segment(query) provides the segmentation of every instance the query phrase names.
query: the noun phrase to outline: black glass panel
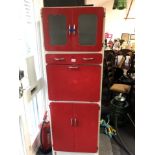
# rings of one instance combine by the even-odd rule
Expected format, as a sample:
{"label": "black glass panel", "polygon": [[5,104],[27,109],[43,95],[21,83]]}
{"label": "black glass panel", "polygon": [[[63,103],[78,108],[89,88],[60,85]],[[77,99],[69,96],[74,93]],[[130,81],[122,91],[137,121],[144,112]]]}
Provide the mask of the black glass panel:
{"label": "black glass panel", "polygon": [[87,14],[89,15],[84,14],[82,15],[80,15],[79,18],[78,22],[79,24],[79,31],[78,29],[79,37],[79,41],[80,45],[95,45],[96,43],[97,26],[97,16],[93,14]]}
{"label": "black glass panel", "polygon": [[48,21],[49,29],[49,34],[51,39],[50,40],[50,44],[53,45],[62,45],[66,44],[67,37],[66,22],[66,17],[63,15],[50,15],[48,19],[49,23]]}

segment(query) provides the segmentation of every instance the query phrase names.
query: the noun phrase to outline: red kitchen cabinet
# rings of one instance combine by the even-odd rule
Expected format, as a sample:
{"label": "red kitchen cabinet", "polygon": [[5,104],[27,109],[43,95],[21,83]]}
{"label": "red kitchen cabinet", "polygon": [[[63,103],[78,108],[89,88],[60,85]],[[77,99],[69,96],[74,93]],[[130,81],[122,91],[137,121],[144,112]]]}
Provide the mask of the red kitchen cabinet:
{"label": "red kitchen cabinet", "polygon": [[48,97],[50,101],[51,125],[53,154],[61,154],[61,151],[66,152],[64,154],[70,154],[68,152],[73,152],[71,154],[75,154],[79,152],[86,154],[92,153],[99,154],[98,148],[99,134],[99,117],[101,100],[100,96],[101,92],[101,82],[103,63],[102,45],[104,38],[104,25],[105,9],[101,7],[81,6],[83,7],[44,7],[42,10],[42,17],[44,40],[44,45],[46,53],[46,71],[47,75]]}
{"label": "red kitchen cabinet", "polygon": [[60,8],[54,7],[56,8],[43,8],[42,11],[43,28],[44,34],[44,40],[45,50],[48,51],[68,51],[66,52],[75,51],[99,51],[102,49],[103,31],[104,12],[104,8],[100,7],[65,7],[58,7]]}
{"label": "red kitchen cabinet", "polygon": [[88,104],[82,103],[84,104],[74,103],[51,103],[50,105],[51,119],[52,124],[53,142],[53,146],[54,150],[62,151],[77,152],[86,152],[93,153],[97,152],[98,148],[98,133],[99,113],[99,105],[97,104]]}

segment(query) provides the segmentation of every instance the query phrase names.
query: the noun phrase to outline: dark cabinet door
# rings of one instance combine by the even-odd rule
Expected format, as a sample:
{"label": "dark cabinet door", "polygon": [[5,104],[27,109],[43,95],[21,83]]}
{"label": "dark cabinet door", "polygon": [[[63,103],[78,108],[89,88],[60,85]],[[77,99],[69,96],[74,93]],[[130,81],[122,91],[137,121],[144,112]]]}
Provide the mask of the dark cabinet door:
{"label": "dark cabinet door", "polygon": [[73,24],[76,30],[75,35],[72,42],[73,42],[73,46],[74,50],[83,51],[99,51],[102,49],[103,31],[104,27],[103,29],[104,9],[101,7],[89,7],[85,8],[75,8],[73,14],[74,18],[73,20]]}
{"label": "dark cabinet door", "polygon": [[75,129],[75,152],[89,152],[93,153],[97,152],[98,148],[98,133],[99,127],[98,129],[99,123],[99,105],[97,104],[86,104],[82,103],[84,104],[75,104],[74,107],[74,116],[76,128]]}
{"label": "dark cabinet door", "polygon": [[99,101],[100,97],[100,91],[101,71],[101,66],[97,65],[47,65],[47,72],[48,90],[49,100],[66,101],[86,101],[95,102]]}
{"label": "dark cabinet door", "polygon": [[70,50],[72,49],[71,38],[69,29],[72,23],[72,9],[70,8],[64,9],[66,8],[43,8],[42,10],[43,26],[44,36],[44,40],[45,50],[50,51],[54,51],[52,50],[59,51],[63,51]]}
{"label": "dark cabinet door", "polygon": [[50,106],[51,118],[52,128],[53,146],[54,150],[61,151],[74,151],[74,134],[73,113],[73,104],[55,103],[51,103]]}

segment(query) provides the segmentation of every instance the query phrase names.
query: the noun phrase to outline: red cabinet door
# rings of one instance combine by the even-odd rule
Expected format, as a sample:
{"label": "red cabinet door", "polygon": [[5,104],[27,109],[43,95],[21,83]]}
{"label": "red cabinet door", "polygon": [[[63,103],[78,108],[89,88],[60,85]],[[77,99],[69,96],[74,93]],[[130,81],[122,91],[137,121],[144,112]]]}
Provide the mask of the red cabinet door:
{"label": "red cabinet door", "polygon": [[73,104],[56,103],[52,103],[51,102],[50,107],[51,118],[52,128],[53,146],[54,150],[61,151],[74,151],[74,134],[73,117]]}
{"label": "red cabinet door", "polygon": [[99,115],[99,105],[97,104],[75,104],[74,107],[74,118],[76,122],[75,123],[76,126],[75,131],[75,152],[89,152],[93,153],[97,152],[98,148],[98,139]]}
{"label": "red cabinet door", "polygon": [[69,29],[72,23],[72,8],[43,8],[42,11],[43,30],[44,34],[44,42],[45,50],[50,51],[61,51],[72,50],[71,35],[69,31]]}
{"label": "red cabinet door", "polygon": [[100,97],[100,91],[101,71],[101,66],[97,65],[47,65],[47,72],[48,90],[49,100],[66,101],[86,101],[95,102],[99,101]]}
{"label": "red cabinet door", "polygon": [[75,8],[73,14],[74,18],[73,19],[73,24],[75,28],[76,32],[75,30],[74,36],[72,41],[73,45],[73,49],[79,51],[101,51],[103,44],[102,46],[103,41],[101,40],[103,40],[104,18],[104,8],[102,7],[86,7],[84,8]]}

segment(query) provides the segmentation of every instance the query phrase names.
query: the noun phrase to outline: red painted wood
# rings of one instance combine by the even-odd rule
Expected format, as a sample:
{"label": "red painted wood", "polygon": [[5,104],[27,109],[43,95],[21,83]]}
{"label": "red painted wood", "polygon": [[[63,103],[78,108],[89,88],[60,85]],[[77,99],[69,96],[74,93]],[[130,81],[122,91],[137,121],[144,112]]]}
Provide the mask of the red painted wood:
{"label": "red painted wood", "polygon": [[[74,12],[73,13],[74,19],[73,23],[76,25],[77,29],[77,33],[75,37],[74,36],[72,43],[73,41],[74,47],[73,45],[73,50],[82,51],[101,51],[103,44],[102,46],[103,40],[102,42],[103,38],[103,20],[105,15],[104,10],[104,8],[102,7],[88,7],[84,8],[74,8]],[[84,46],[80,45],[79,42],[78,27],[79,27],[78,23],[78,19],[81,14],[93,14],[97,15],[97,30],[96,41],[96,45],[92,45]]]}
{"label": "red painted wood", "polygon": [[51,100],[78,101],[87,101],[94,102],[99,101],[100,97],[100,92],[101,66],[97,65],[71,65],[47,65],[47,73],[48,87],[48,91],[49,99]]}
{"label": "red painted wood", "polygon": [[[75,51],[80,51],[78,52],[86,51],[90,51],[88,52],[95,51],[99,51],[102,49],[103,31],[103,25],[104,9],[101,7],[79,7],[69,8],[58,7],[60,8],[54,7],[56,8],[43,8],[42,11],[43,30],[44,34],[44,40],[45,50],[48,51],[68,51],[66,52]],[[67,41],[66,45],[61,45],[54,46],[50,45],[50,40],[48,22],[48,16],[51,15],[59,15],[57,14],[62,14],[66,16],[67,20],[66,31],[68,31],[68,29],[69,25],[73,26],[75,23],[76,29],[76,35],[71,34],[70,36],[67,32]],[[78,18],[80,14],[96,14],[98,18],[97,28],[96,45],[89,46],[82,46],[79,44],[78,33]]]}
{"label": "red painted wood", "polygon": [[71,120],[73,117],[73,104],[55,103],[51,103],[50,106],[51,119],[52,127],[53,146],[54,150],[59,151],[74,151],[75,144],[74,140],[75,141],[74,137],[75,133],[74,132],[74,128],[71,124]]}
{"label": "red painted wood", "polygon": [[[55,46],[50,45],[50,39],[52,39],[49,34],[48,19],[49,15],[64,15],[66,18],[66,32],[67,30],[68,32],[68,28],[72,23],[72,8],[66,8],[68,9],[64,8],[43,8],[42,11],[42,16],[43,28],[44,38],[44,42],[45,50],[48,51],[65,51],[72,50],[72,44],[71,42],[72,36],[67,32],[67,43],[64,45],[53,45]],[[52,29],[51,27],[50,29]]]}
{"label": "red painted wood", "polygon": [[77,120],[75,131],[75,152],[89,152],[94,153],[98,151],[98,132],[99,114],[99,105],[97,104],[75,104],[74,107],[74,116]]}
{"label": "red painted wood", "polygon": [[98,133],[99,113],[99,108],[98,104],[88,104],[82,103],[84,104],[74,103],[63,103],[59,102],[61,103],[51,103],[50,106],[51,118],[52,128],[53,142],[53,146],[54,150],[59,151],[83,152],[93,153],[97,152],[98,140]]}
{"label": "red painted wood", "polygon": [[47,54],[46,57],[46,63],[49,64],[101,64],[102,62],[102,54],[54,54],[50,55],[52,54]]}

